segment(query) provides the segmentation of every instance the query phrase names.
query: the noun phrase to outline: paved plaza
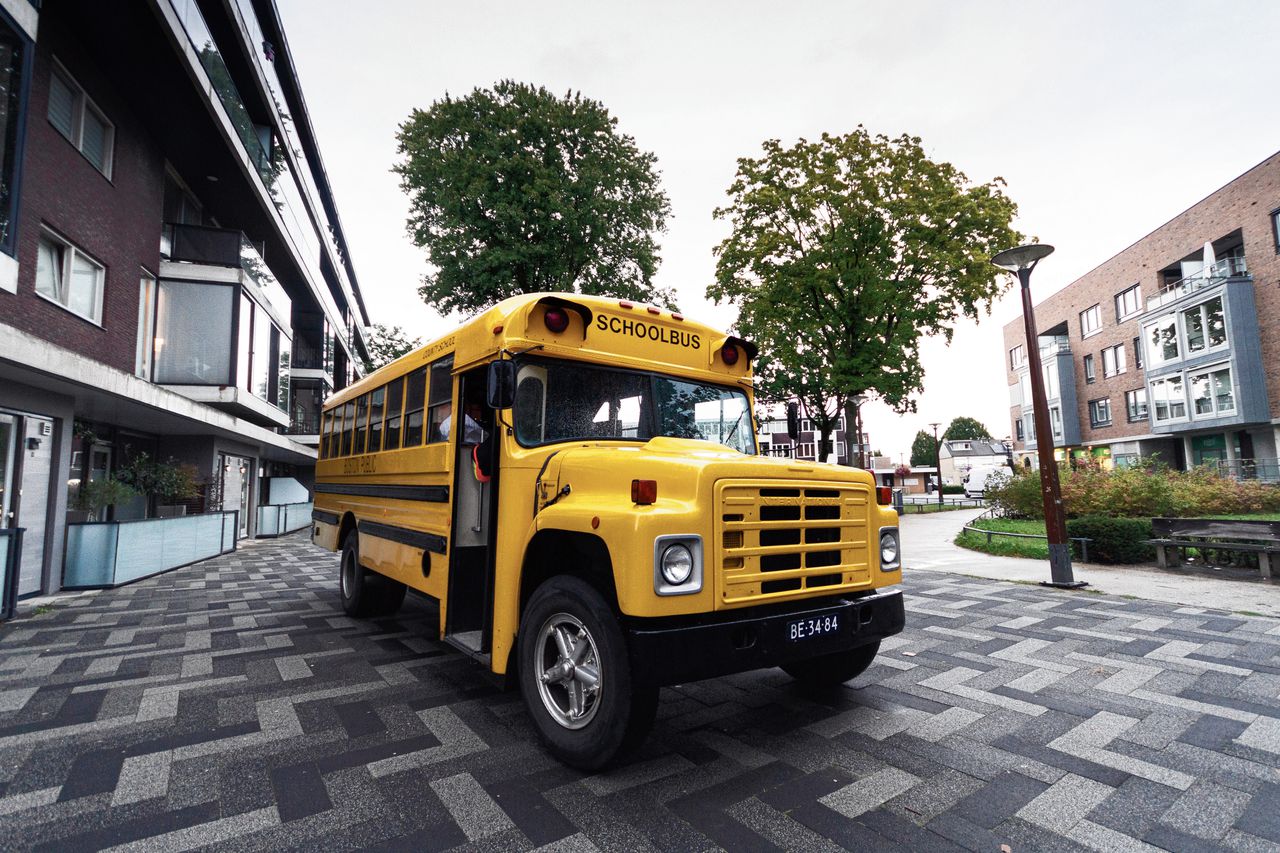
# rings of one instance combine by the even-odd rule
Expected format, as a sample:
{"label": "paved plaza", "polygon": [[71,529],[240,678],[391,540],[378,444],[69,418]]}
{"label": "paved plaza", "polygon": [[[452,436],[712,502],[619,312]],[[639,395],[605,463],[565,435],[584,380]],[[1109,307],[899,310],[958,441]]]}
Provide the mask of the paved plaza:
{"label": "paved plaza", "polygon": [[655,732],[639,753],[616,770],[589,776],[560,766],[539,748],[517,693],[502,693],[469,661],[436,640],[436,607],[413,597],[396,618],[361,623],[342,616],[336,594],[336,559],[297,536],[245,545],[236,553],[114,591],[63,599],[52,610],[0,626],[0,848],[263,849],[295,848],[642,850],[768,849],[1063,850],[1274,850],[1280,835],[1280,620],[1091,593],[1069,593],[927,570],[907,574],[907,628],[864,675],[829,696],[804,695],[777,669],[665,689]]}

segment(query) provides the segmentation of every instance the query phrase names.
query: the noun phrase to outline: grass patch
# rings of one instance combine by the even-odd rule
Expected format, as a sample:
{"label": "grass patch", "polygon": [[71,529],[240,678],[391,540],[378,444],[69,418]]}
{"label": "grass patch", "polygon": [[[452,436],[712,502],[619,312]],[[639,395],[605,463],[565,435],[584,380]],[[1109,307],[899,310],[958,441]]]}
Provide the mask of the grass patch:
{"label": "grass patch", "polygon": [[[1046,540],[1001,536],[992,536],[989,542],[984,534],[968,529],[961,531],[954,541],[957,546],[998,556],[1007,556],[1040,559],[1048,559],[1048,546]],[[1030,520],[996,519],[988,518],[975,521],[971,526],[986,530],[1025,534],[1044,535],[1045,529],[1042,521]]]}
{"label": "grass patch", "polygon": [[36,607],[33,611],[33,615],[38,616],[44,615],[54,611],[55,609],[54,605],[44,604]]}

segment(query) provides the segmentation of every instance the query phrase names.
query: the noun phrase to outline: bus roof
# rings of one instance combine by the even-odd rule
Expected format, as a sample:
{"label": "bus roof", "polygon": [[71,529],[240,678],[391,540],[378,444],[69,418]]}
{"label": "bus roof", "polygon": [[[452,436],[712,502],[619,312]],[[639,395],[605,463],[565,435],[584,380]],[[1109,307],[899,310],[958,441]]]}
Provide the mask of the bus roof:
{"label": "bus roof", "polygon": [[750,382],[751,362],[758,352],[754,344],[668,310],[626,300],[569,293],[536,293],[519,295],[502,301],[455,329],[363,378],[326,401],[326,408],[337,405],[448,354],[453,354],[455,372],[489,361],[498,351],[521,352],[536,349],[547,354],[624,367],[657,370],[713,381]]}

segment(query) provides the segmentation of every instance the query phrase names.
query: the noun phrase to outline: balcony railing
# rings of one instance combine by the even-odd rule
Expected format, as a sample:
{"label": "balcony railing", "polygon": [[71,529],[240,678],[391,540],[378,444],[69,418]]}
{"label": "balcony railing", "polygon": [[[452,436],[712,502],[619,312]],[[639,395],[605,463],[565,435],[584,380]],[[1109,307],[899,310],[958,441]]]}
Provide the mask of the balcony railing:
{"label": "balcony railing", "polygon": [[1238,480],[1255,480],[1272,483],[1280,482],[1280,459],[1272,458],[1249,459],[1230,461],[1218,459],[1217,466],[1220,474]]}
{"label": "balcony railing", "polygon": [[279,317],[281,323],[288,331],[291,314],[291,300],[254,245],[243,233],[237,230],[166,222],[162,227],[161,251],[172,261],[238,268],[244,271]]}
{"label": "balcony railing", "polygon": [[1059,335],[1057,336],[1041,336],[1039,339],[1039,346],[1041,358],[1051,357],[1060,353],[1070,354],[1069,337],[1065,335]]}
{"label": "balcony railing", "polygon": [[1159,293],[1147,300],[1147,311],[1151,311],[1193,292],[1220,284],[1231,278],[1248,277],[1248,269],[1243,256],[1225,258],[1212,265],[1163,287]]}

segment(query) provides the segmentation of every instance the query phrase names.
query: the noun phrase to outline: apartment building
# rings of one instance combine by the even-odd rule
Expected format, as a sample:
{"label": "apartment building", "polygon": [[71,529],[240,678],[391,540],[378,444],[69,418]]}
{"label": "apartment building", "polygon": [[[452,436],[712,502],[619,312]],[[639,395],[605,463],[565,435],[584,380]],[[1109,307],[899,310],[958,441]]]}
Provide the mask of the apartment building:
{"label": "apartment building", "polygon": [[[821,434],[815,422],[801,411],[798,438],[793,442],[787,432],[787,423],[784,406],[773,406],[758,414],[759,428],[758,442],[761,454],[787,457],[808,461],[819,461],[821,453]],[[829,437],[830,444],[828,461],[843,465],[851,464],[848,459],[848,446],[846,442],[845,419],[842,414],[838,419],[836,428]]]}
{"label": "apartment building", "polygon": [[[238,536],[251,536],[272,476],[312,482],[321,400],[361,374],[366,355],[367,314],[274,0],[132,0],[104,3],[63,0],[0,0],[0,432],[0,528],[24,528],[19,593],[31,594],[59,589],[66,524],[86,518],[74,508],[77,491],[146,453],[153,459],[173,458],[194,468],[200,493],[187,510],[238,510]],[[101,511],[100,520],[138,518],[148,508],[135,502]]]}
{"label": "apartment building", "polygon": [[[1234,476],[1279,479],[1280,415],[1280,156],[1278,152],[1036,306],[1035,313],[1056,458],[1125,466],[1153,456],[1182,469],[1211,464]],[[1036,446],[1022,317],[1004,328],[1016,462],[1035,466]]]}

